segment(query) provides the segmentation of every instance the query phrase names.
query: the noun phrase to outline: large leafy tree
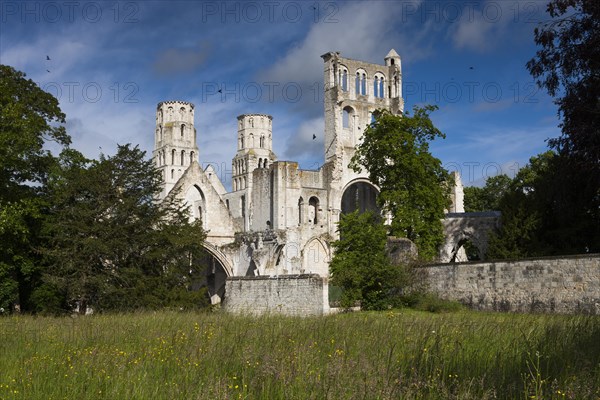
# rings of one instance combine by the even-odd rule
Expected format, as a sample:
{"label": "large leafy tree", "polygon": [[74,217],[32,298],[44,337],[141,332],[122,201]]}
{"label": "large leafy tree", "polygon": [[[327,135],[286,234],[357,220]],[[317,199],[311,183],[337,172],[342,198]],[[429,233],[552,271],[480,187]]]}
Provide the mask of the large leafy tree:
{"label": "large leafy tree", "polygon": [[403,287],[407,281],[405,270],[397,266],[392,266],[386,253],[387,229],[383,224],[381,217],[371,211],[360,213],[356,211],[349,214],[342,215],[338,227],[340,234],[340,239],[332,244],[335,254],[330,264],[331,278],[332,285],[342,288],[341,307],[351,307],[359,303],[364,310],[384,309],[394,305],[399,289]]}
{"label": "large leafy tree", "polygon": [[42,216],[43,202],[43,190],[48,178],[49,173],[56,160],[48,149],[48,144],[54,141],[60,148],[70,145],[70,139],[62,125],[65,121],[65,115],[61,112],[57,100],[51,95],[45,92],[22,72],[17,71],[10,66],[0,65],[0,307],[6,308],[18,304],[24,309],[29,308],[29,299],[39,273],[39,258],[34,249],[38,244],[38,233]]}
{"label": "large leafy tree", "polygon": [[535,29],[535,43],[542,47],[527,64],[529,70],[540,86],[546,89],[551,96],[555,97],[561,119],[562,136],[550,141],[551,146],[558,150],[574,157],[580,161],[580,167],[595,174],[597,179],[600,174],[600,2],[593,0],[552,0],[547,7],[547,11],[552,19]]}
{"label": "large leafy tree", "polygon": [[43,230],[49,243],[44,250],[49,264],[47,281],[64,293],[69,301],[78,304],[82,313],[89,306],[98,309],[128,309],[140,307],[157,307],[169,305],[172,300],[185,302],[187,290],[190,285],[189,272],[195,260],[202,256],[202,242],[206,236],[198,221],[190,222],[187,208],[172,196],[158,204],[155,197],[160,193],[162,180],[152,161],[145,159],[145,152],[127,145],[118,147],[117,154],[111,157],[101,156],[99,161],[90,161],[71,155],[63,159],[61,170],[50,184],[51,210]]}
{"label": "large leafy tree", "polygon": [[[526,66],[539,85],[555,98],[561,123],[562,136],[550,140],[549,144],[558,154],[553,160],[550,174],[547,178],[551,190],[547,194],[547,198],[552,200],[552,205],[545,210],[544,223],[546,229],[538,237],[542,242],[553,243],[552,252],[598,251],[600,247],[600,171],[600,2],[593,0],[553,0],[548,3],[547,11],[552,19],[535,29],[535,41],[541,47]],[[552,237],[542,234],[552,231]],[[560,238],[557,244],[553,238]]]}
{"label": "large leafy tree", "polygon": [[421,257],[428,259],[435,257],[439,246],[443,240],[443,227],[441,221],[444,217],[444,210],[449,206],[449,195],[452,182],[451,176],[442,166],[441,161],[433,156],[429,150],[429,143],[436,138],[445,136],[434,125],[429,116],[436,106],[414,107],[414,115],[405,114],[400,116],[381,110],[375,112],[375,121],[365,130],[362,143],[358,146],[350,165],[354,170],[359,171],[364,168],[368,171],[370,180],[380,188],[378,201],[384,212],[388,213],[392,216],[391,235],[408,238],[417,245]]}

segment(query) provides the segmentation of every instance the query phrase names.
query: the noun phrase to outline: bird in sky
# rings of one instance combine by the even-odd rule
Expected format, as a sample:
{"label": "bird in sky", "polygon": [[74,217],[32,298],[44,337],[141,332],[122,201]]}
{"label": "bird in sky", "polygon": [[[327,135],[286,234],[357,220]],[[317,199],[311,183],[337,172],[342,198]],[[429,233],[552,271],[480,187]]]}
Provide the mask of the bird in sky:
{"label": "bird in sky", "polygon": [[46,59],[47,60],[51,60],[51,59],[47,54]]}
{"label": "bird in sky", "polygon": [[50,73],[50,70],[47,69],[46,71],[49,73]]}
{"label": "bird in sky", "polygon": [[312,138],[314,141],[317,137],[314,133]]}

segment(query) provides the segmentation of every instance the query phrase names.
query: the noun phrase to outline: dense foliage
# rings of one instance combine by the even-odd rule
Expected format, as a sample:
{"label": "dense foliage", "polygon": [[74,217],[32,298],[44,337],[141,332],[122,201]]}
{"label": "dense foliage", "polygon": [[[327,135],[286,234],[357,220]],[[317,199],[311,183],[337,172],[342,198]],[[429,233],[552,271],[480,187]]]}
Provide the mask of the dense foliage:
{"label": "dense foliage", "polygon": [[[19,72],[8,66],[0,67],[0,309],[8,310],[61,312],[71,310],[77,304],[83,313],[89,305],[97,310],[110,309],[154,308],[167,305],[198,306],[205,303],[205,293],[188,291],[195,278],[189,272],[203,269],[196,261],[202,259],[202,245],[205,235],[198,222],[190,222],[186,208],[172,197],[158,204],[155,199],[161,189],[161,175],[138,147],[120,146],[116,155],[91,161],[69,147],[70,138],[64,128],[65,116],[60,109],[57,100]],[[57,158],[49,149],[62,151]]]}
{"label": "dense foliage", "polygon": [[368,171],[370,180],[380,189],[378,201],[384,212],[392,215],[391,235],[408,238],[417,245],[420,256],[425,259],[431,259],[437,255],[438,248],[443,240],[443,229],[441,221],[449,204],[449,193],[453,183],[449,173],[443,168],[440,160],[431,155],[429,148],[429,142],[444,135],[433,124],[429,116],[436,106],[414,107],[414,115],[405,114],[400,116],[381,110],[374,112],[375,121],[365,129],[362,143],[358,145],[350,165],[354,170],[359,171],[364,168]]}
{"label": "dense foliage", "polygon": [[360,305],[364,310],[385,309],[398,304],[399,289],[407,284],[407,276],[404,267],[391,265],[390,261],[386,253],[387,229],[383,224],[381,217],[371,211],[360,213],[356,211],[350,214],[342,215],[338,227],[341,236],[339,240],[332,243],[335,253],[330,265],[331,284],[342,288],[341,307],[350,307]]}
{"label": "dense foliage", "polygon": [[70,145],[70,138],[61,124],[65,122],[65,116],[61,111],[55,98],[42,90],[22,73],[8,66],[0,65],[0,268],[0,307],[7,310],[18,304],[26,309],[29,305],[32,291],[39,284],[40,272],[40,259],[34,248],[40,244],[38,240],[44,200],[43,189],[55,159],[47,148],[48,142],[54,142],[59,148]]}
{"label": "dense foliage", "polygon": [[81,305],[90,305],[95,308],[122,309],[150,306],[169,305],[169,291],[176,291],[191,284],[188,276],[192,262],[202,256],[201,244],[205,235],[198,220],[190,224],[187,209],[171,197],[159,204],[155,200],[162,188],[160,172],[155,169],[152,161],[145,158],[145,152],[128,146],[119,146],[116,156],[109,157],[101,156],[99,161],[92,161],[87,165],[76,162],[61,163],[65,166],[49,186],[50,209],[43,232],[47,240],[44,252],[49,263],[47,273],[48,280],[71,300]]}

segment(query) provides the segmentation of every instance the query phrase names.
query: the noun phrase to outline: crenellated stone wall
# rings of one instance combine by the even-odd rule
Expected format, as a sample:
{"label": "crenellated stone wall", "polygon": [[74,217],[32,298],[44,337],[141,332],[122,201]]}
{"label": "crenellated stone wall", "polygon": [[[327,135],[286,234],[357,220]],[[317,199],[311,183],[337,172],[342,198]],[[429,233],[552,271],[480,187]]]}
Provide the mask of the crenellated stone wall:
{"label": "crenellated stone wall", "polygon": [[223,309],[228,312],[259,315],[273,313],[304,316],[311,315],[322,315],[328,307],[324,302],[328,295],[327,286],[323,278],[315,274],[303,274],[299,275],[281,275],[277,277],[260,276],[254,277],[228,277],[226,283],[226,293]]}
{"label": "crenellated stone wall", "polygon": [[444,264],[422,267],[428,279],[430,290],[447,299],[456,300],[475,309],[501,311],[528,312],[583,313],[600,315],[600,254],[584,255],[517,260],[513,261],[493,261],[489,262]]}

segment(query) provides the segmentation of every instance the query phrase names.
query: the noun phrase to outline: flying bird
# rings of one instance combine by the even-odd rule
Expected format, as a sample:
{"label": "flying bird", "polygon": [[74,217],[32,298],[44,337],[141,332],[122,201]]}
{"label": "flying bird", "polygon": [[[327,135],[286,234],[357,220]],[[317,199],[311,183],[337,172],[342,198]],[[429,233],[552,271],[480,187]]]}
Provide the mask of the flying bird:
{"label": "flying bird", "polygon": [[50,73],[50,70],[47,69],[46,71],[49,73]]}
{"label": "flying bird", "polygon": [[222,89],[220,89],[219,88],[218,93],[222,93]]}
{"label": "flying bird", "polygon": [[47,60],[51,60],[49,56],[47,54],[46,59]]}
{"label": "flying bird", "polygon": [[313,134],[312,138],[314,141],[317,137],[315,134]]}
{"label": "flying bird", "polygon": [[470,66],[469,69],[472,70],[475,68],[472,66]]}

